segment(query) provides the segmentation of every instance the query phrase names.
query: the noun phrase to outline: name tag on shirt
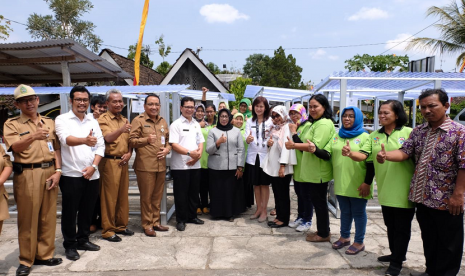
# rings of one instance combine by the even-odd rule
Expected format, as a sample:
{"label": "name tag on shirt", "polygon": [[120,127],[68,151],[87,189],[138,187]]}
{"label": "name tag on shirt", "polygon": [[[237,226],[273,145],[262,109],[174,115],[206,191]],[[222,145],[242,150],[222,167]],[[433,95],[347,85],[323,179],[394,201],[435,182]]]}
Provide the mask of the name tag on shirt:
{"label": "name tag on shirt", "polygon": [[165,145],[165,136],[161,136],[161,144],[164,145]]}
{"label": "name tag on shirt", "polygon": [[188,132],[189,132],[189,129],[183,129],[183,131]]}
{"label": "name tag on shirt", "polygon": [[53,147],[52,142],[47,142],[48,148],[50,152],[54,152],[54,148]]}

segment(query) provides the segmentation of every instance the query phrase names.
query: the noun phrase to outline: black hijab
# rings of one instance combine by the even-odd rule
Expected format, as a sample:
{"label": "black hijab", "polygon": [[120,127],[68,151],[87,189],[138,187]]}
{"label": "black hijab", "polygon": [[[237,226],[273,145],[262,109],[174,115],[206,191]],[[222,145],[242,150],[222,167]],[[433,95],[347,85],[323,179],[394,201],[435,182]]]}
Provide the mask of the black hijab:
{"label": "black hijab", "polygon": [[[218,118],[216,127],[221,130],[224,131],[228,131],[232,129],[233,127],[232,123],[231,125],[232,118],[231,114],[229,110],[225,108],[226,109],[221,109],[218,113]],[[220,117],[222,113],[227,113],[229,119],[227,125],[225,126],[221,125],[220,120],[221,122]]]}

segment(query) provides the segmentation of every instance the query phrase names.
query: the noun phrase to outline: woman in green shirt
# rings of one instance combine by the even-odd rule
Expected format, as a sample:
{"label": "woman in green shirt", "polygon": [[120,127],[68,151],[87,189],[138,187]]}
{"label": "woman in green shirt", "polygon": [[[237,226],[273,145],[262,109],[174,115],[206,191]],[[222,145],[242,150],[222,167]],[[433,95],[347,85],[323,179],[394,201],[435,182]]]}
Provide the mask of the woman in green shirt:
{"label": "woman in green shirt", "polygon": [[202,104],[200,104],[195,107],[194,119],[200,124],[201,128],[202,126],[201,130],[205,140],[203,147],[203,152],[200,160],[201,168],[201,172],[200,187],[199,192],[200,204],[197,210],[197,214],[200,215],[203,213],[205,214],[209,214],[209,184],[208,161],[208,154],[206,151],[206,143],[209,131],[213,126],[209,125],[205,119],[205,115],[207,108]]}
{"label": "woman in green shirt", "polygon": [[326,97],[320,93],[311,97],[309,103],[309,111],[311,118],[312,124],[305,132],[301,134],[301,140],[307,143],[300,143],[290,142],[286,143],[286,148],[296,149],[303,151],[301,162],[300,178],[306,183],[301,185],[308,185],[311,200],[315,209],[317,224],[317,232],[308,234],[306,240],[312,242],[325,242],[330,241],[330,233],[328,207],[326,203],[328,182],[333,178],[332,173],[332,166],[330,161],[323,160],[317,157],[312,153],[309,152],[309,143],[312,142],[319,148],[323,148],[329,143],[335,132],[334,125],[332,121],[332,110]]}
{"label": "woman in green shirt", "polygon": [[391,262],[385,275],[399,275],[402,268],[402,262],[405,260],[411,233],[411,223],[415,211],[414,204],[408,200],[408,196],[410,187],[410,182],[414,172],[414,163],[412,159],[408,159],[402,162],[386,162],[382,165],[378,163],[375,157],[381,149],[381,145],[384,145],[386,151],[392,151],[400,148],[406,139],[408,139],[412,129],[404,126],[407,122],[407,116],[401,103],[396,100],[389,100],[382,103],[378,109],[379,118],[382,128],[370,134],[370,142],[363,145],[359,152],[355,151],[348,151],[346,156],[348,156],[355,161],[360,161],[367,160],[367,174],[374,169],[378,192],[378,199],[381,206],[385,225],[386,225],[391,255],[379,256],[378,260],[382,262]]}

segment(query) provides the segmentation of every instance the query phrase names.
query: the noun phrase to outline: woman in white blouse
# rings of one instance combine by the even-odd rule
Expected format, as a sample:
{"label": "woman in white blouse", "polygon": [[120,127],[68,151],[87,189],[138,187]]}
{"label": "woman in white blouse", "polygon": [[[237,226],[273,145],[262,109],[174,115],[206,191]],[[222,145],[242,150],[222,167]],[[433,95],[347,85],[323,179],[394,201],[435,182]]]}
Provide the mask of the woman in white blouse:
{"label": "woman in white blouse", "polygon": [[269,196],[269,189],[270,181],[268,177],[260,166],[267,154],[267,142],[272,124],[270,116],[270,108],[267,99],[259,95],[253,102],[252,107],[252,118],[247,120],[246,129],[246,141],[249,145],[247,154],[245,170],[246,175],[246,184],[254,187],[255,198],[257,209],[250,219],[258,219],[259,222],[264,222],[267,218],[267,207]]}

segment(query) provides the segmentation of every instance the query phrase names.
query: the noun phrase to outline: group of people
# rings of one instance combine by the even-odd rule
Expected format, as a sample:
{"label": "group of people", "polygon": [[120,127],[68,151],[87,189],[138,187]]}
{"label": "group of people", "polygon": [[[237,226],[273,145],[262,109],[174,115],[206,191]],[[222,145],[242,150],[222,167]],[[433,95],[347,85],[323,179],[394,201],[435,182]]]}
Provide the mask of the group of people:
{"label": "group of people", "polygon": [[[411,232],[411,223],[415,214],[420,225],[427,268],[423,275],[456,275],[460,268],[463,250],[463,215],[465,184],[465,127],[452,121],[445,113],[449,106],[447,93],[440,89],[425,90],[419,97],[421,111],[427,122],[414,129],[405,126],[407,118],[401,102],[393,100],[382,102],[378,111],[382,128],[369,134],[363,127],[363,113],[356,107],[346,107],[341,112],[341,128],[336,132],[332,118],[332,110],[326,97],[318,93],[309,99],[309,117],[303,104],[293,104],[288,111],[282,104],[271,108],[266,98],[259,96],[251,102],[247,98],[240,101],[239,110],[230,111],[224,102],[217,112],[215,105],[206,103],[206,87],[201,104],[196,105],[192,97],[181,98],[181,116],[170,125],[160,115],[160,98],[152,93],[144,101],[145,112],[130,122],[120,114],[124,106],[121,91],[110,89],[103,98],[92,98],[84,86],[75,86],[70,93],[71,110],[52,120],[37,113],[39,99],[31,87],[22,84],[15,89],[15,105],[22,114],[7,121],[4,128],[4,137],[7,150],[13,152],[14,162],[2,151],[0,183],[4,183],[13,170],[14,193],[18,208],[18,225],[20,254],[17,275],[29,275],[32,265],[59,265],[63,260],[54,257],[57,186],[61,189],[63,200],[61,228],[66,257],[71,260],[79,260],[78,250],[98,251],[100,247],[89,241],[89,234],[100,226],[103,239],[113,242],[121,241],[120,235],[130,236],[135,233],[128,229],[128,162],[135,150],[134,168],[140,192],[141,226],[146,236],[155,237],[157,231],[167,231],[168,227],[160,225],[160,206],[166,174],[166,156],[171,152],[170,165],[176,211],[176,230],[184,231],[187,223],[205,224],[197,215],[209,214],[215,219],[232,220],[255,204],[256,208],[250,219],[262,223],[267,220],[270,184],[274,194],[276,218],[267,222],[270,228],[292,227],[301,232],[311,229],[314,209],[316,216],[316,231],[307,233],[306,240],[310,242],[331,242],[331,237],[327,199],[328,183],[334,178],[334,188],[341,212],[340,237],[331,244],[336,251],[347,246],[346,254],[355,255],[365,250],[364,240],[367,221],[366,206],[373,193],[372,181],[376,178],[378,197],[387,231],[390,255],[377,257],[380,262],[390,262],[384,275],[399,275],[405,260]],[[297,198],[297,217],[291,220],[289,188],[292,180]],[[6,219],[4,202],[0,200],[0,220]],[[352,223],[356,223],[353,243],[350,236]],[[93,113],[86,114],[91,103]],[[7,195],[1,184],[0,191]]]}

